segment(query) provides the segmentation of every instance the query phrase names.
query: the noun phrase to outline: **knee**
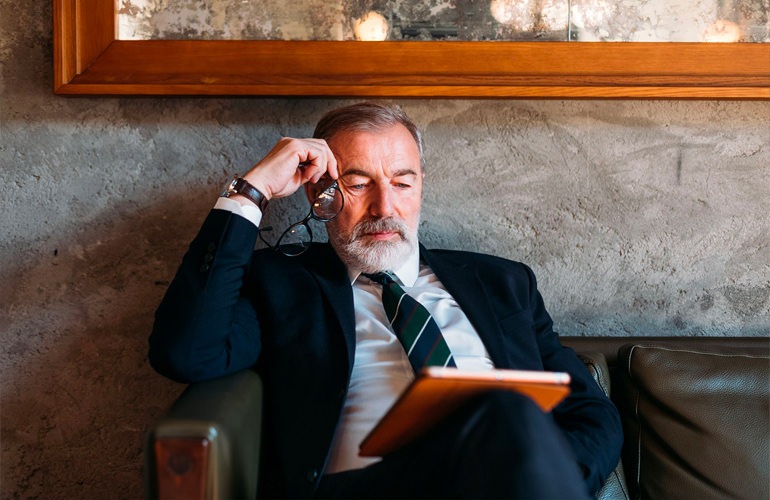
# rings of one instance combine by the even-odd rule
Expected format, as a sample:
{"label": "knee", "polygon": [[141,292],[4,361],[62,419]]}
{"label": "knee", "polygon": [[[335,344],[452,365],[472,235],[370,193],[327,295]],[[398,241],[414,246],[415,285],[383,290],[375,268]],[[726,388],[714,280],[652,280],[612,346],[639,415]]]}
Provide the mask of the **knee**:
{"label": "knee", "polygon": [[536,436],[558,432],[558,428],[550,413],[546,413],[530,398],[515,392],[503,390],[496,390],[484,394],[474,401],[474,406],[471,412],[471,418],[467,420],[466,431],[472,429],[483,434],[488,435],[495,445],[525,447]]}
{"label": "knee", "polygon": [[510,422],[513,417],[518,422],[524,420],[532,420],[536,421],[548,417],[531,398],[513,391],[503,390],[494,390],[481,395],[476,402],[476,408],[484,414],[485,419],[491,419],[495,420],[500,419],[501,422]]}

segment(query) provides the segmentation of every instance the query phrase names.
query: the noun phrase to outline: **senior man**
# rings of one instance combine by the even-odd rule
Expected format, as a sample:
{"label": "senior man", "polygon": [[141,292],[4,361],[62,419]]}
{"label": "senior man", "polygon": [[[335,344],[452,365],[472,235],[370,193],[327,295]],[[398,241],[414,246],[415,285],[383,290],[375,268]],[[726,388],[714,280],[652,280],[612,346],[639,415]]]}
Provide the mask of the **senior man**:
{"label": "senior man", "polygon": [[[411,498],[430,497],[586,498],[595,493],[617,463],[622,436],[617,410],[599,389],[573,351],[560,345],[531,270],[522,263],[470,252],[427,249],[417,243],[424,175],[421,136],[415,124],[397,107],[375,103],[360,103],[330,111],[319,121],[312,139],[284,138],[246,174],[234,181],[218,200],[191,245],[158,310],[150,342],[150,362],[159,373],[181,382],[201,381],[252,368],[262,376],[265,389],[265,444],[260,495],[268,497],[366,498],[371,497]],[[468,401],[424,434],[384,457],[359,457],[358,445],[413,379],[423,363],[434,364],[473,370],[499,368],[569,372],[572,393],[550,413],[543,413],[532,401],[511,391],[491,391]],[[267,201],[289,196],[302,187],[306,191],[315,218],[327,221],[328,243],[310,243],[305,221],[289,228],[275,247],[254,251]],[[406,348],[386,296],[394,290],[426,315],[420,338],[434,335],[427,346]]]}

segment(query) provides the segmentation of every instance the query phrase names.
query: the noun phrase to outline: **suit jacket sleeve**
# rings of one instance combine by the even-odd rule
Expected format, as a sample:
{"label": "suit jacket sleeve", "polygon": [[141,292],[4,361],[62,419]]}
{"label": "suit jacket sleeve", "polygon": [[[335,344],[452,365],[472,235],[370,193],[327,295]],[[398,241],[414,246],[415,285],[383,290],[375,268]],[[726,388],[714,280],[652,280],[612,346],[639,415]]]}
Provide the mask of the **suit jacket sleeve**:
{"label": "suit jacket sleeve", "polygon": [[187,383],[210,379],[251,367],[256,363],[261,348],[259,326],[254,308],[242,289],[245,276],[250,264],[258,230],[255,226],[243,218],[223,210],[212,210],[188,250],[157,311],[153,330],[149,340],[149,361],[158,372],[176,381]]}
{"label": "suit jacket sleeve", "polygon": [[557,335],[552,328],[552,321],[544,306],[543,300],[537,289],[534,275],[530,269],[526,268],[530,278],[530,305],[532,309],[533,324],[545,370],[569,372],[572,378],[570,395],[553,410],[553,416],[564,433],[574,452],[578,463],[582,470],[589,491],[594,492],[599,490],[618,462],[623,438],[622,428],[618,412],[613,403],[609,400],[572,349],[562,346]]}

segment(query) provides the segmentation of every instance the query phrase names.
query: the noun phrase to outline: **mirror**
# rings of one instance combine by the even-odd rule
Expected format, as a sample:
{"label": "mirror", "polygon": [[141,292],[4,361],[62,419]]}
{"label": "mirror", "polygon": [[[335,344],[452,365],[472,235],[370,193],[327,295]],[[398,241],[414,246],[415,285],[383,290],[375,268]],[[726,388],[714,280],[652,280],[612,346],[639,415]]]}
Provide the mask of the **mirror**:
{"label": "mirror", "polygon": [[584,41],[679,42],[770,42],[769,3],[750,0],[485,0],[400,0],[359,1],[349,0],[266,0],[255,2],[236,0],[213,0],[193,2],[186,0],[122,0],[118,15],[120,40],[169,39],[245,40],[436,41]]}
{"label": "mirror", "polygon": [[[212,95],[491,98],[667,98],[770,99],[770,43],[624,42],[519,41],[411,40],[359,41],[219,39],[172,39],[120,40],[118,34],[120,10],[141,5],[139,0],[108,2],[101,0],[54,0],[54,91],[62,95]],[[455,5],[478,5],[482,0],[455,0]],[[226,0],[207,0],[198,4],[219,5]],[[323,0],[303,0],[315,5],[327,5]],[[174,0],[156,0],[161,5],[171,5]],[[538,6],[547,2],[533,0]],[[596,0],[597,5],[610,0]]]}

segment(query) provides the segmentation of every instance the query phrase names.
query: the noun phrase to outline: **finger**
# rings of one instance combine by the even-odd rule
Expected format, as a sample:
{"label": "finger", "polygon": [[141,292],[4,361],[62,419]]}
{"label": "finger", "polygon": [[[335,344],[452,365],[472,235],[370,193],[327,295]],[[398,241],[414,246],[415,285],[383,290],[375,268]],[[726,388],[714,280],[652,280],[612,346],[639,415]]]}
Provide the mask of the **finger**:
{"label": "finger", "polygon": [[327,175],[326,169],[319,166],[308,168],[304,169],[302,178],[303,182],[309,182],[314,184],[318,182],[322,178]]}
{"label": "finger", "polygon": [[302,181],[316,183],[323,177],[329,177],[335,179],[338,177],[337,168],[337,160],[327,146],[321,149],[309,151],[305,160],[299,163],[299,168],[302,173]]}
{"label": "finger", "polygon": [[326,175],[336,179],[337,173],[337,162],[324,139],[302,139],[283,137],[276,144],[267,155],[246,174],[247,179],[264,192],[269,197],[284,197],[292,194],[303,184],[310,182],[316,182]]}

